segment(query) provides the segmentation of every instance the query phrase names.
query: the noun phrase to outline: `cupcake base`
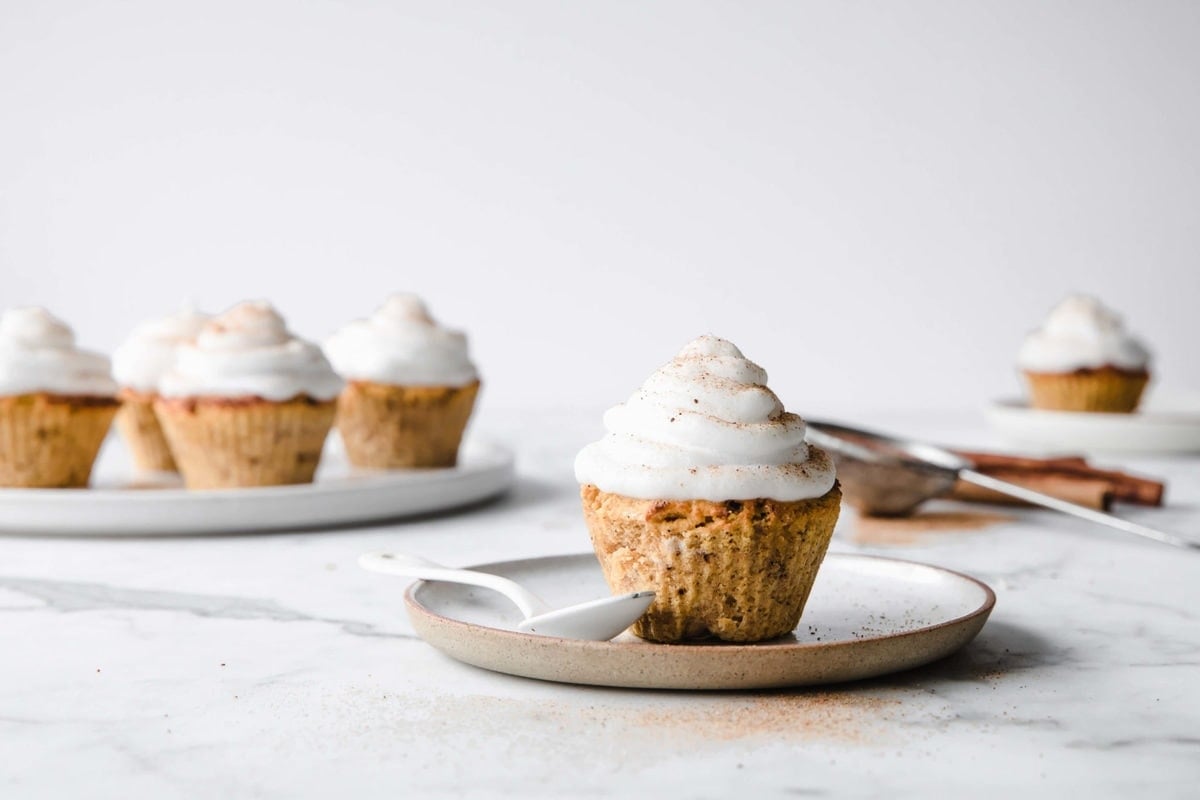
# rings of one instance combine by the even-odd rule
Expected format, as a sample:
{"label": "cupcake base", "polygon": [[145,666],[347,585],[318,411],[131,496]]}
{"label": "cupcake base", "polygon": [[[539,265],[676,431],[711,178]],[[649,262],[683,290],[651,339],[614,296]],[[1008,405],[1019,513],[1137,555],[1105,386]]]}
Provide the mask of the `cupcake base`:
{"label": "cupcake base", "polygon": [[644,616],[633,625],[634,634],[659,643],[712,638],[734,642],[754,642],[786,635],[797,626],[839,516],[841,493],[838,485],[819,498],[790,502],[761,499],[728,502],[643,500],[605,492],[591,484],[581,488],[584,512],[593,545],[611,590],[616,594],[653,588],[658,595]]}
{"label": "cupcake base", "polygon": [[153,406],[185,484],[190,489],[211,489],[308,483],[312,481],[336,410],[336,402],[302,398],[279,402],[256,398],[158,398]]}
{"label": "cupcake base", "polygon": [[348,459],[355,467],[381,469],[433,467],[450,467],[456,465],[458,449],[480,387],[479,381],[462,387],[407,387],[352,380],[346,387],[338,400],[337,427],[343,439]]}
{"label": "cupcake base", "polygon": [[1070,411],[1128,413],[1136,410],[1150,375],[1145,371],[1131,371],[1109,366],[1099,368],[1078,370],[1068,373],[1041,373],[1026,371],[1024,375],[1030,390],[1031,405],[1036,409]]}
{"label": "cupcake base", "polygon": [[161,426],[154,412],[153,406],[156,395],[152,393],[145,393],[126,388],[119,395],[123,405],[116,418],[117,428],[132,454],[135,466],[139,471],[176,471],[176,465]]}
{"label": "cupcake base", "polygon": [[94,462],[119,407],[119,400],[109,397],[71,396],[37,393],[0,397],[0,487],[78,488],[87,486]]}

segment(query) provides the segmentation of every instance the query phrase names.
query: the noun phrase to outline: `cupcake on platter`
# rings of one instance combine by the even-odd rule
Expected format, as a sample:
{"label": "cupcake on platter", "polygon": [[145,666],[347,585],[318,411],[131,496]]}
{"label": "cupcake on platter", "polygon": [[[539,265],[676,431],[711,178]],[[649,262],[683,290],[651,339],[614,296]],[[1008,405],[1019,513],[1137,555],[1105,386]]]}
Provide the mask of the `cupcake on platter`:
{"label": "cupcake on platter", "polygon": [[88,484],[93,465],[118,407],[117,386],[111,376],[108,357],[77,348],[71,328],[42,308],[13,308],[0,315],[0,487],[82,488]]}
{"label": "cupcake on platter", "polygon": [[804,421],[787,411],[767,385],[767,374],[729,342],[706,335],[688,344],[624,403],[611,408],[604,416],[607,435],[580,451],[574,464],[588,529],[608,583],[614,594],[654,588],[657,599],[632,629],[639,637],[663,643],[708,638],[737,642],[761,641],[786,634],[796,628],[838,518],[841,494],[830,457],[806,443]]}
{"label": "cupcake on platter", "polygon": [[185,309],[170,316],[147,321],[136,327],[126,340],[113,354],[113,374],[120,388],[121,409],[116,418],[117,427],[131,451],[137,469],[149,471],[174,471],[176,466],[160,424],[154,413],[153,406],[161,379],[173,366],[177,349],[196,337],[211,316],[192,309]]}
{"label": "cupcake on platter", "polygon": [[336,371],[348,382],[338,404],[337,427],[343,439],[350,463],[359,467],[384,469],[455,466],[459,446],[481,385],[477,371],[469,357],[466,335],[441,326],[431,317],[422,300],[411,294],[394,294],[368,318],[351,322],[328,339],[323,347]]}
{"label": "cupcake on platter", "polygon": [[1066,298],[1054,309],[1040,328],[1027,336],[1019,352],[1018,365],[1028,385],[1032,406],[1037,409],[1094,412],[1131,412],[1135,410],[1150,377],[1149,368],[1150,354],[1143,344],[1125,330],[1120,316],[1094,298],[1082,294]]}
{"label": "cupcake on platter", "polygon": [[153,406],[187,488],[204,489],[311,483],[333,420],[342,383],[318,347],[293,336],[276,310],[266,302],[245,302],[206,322],[193,342],[179,346],[172,368],[163,377]]}

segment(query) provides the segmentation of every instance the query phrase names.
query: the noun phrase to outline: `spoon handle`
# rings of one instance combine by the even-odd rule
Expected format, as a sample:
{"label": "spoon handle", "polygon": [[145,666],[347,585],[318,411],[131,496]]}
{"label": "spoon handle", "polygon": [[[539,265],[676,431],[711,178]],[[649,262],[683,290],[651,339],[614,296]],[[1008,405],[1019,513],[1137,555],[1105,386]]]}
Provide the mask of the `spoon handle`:
{"label": "spoon handle", "polygon": [[472,570],[450,568],[420,557],[388,552],[378,552],[361,555],[358,561],[360,566],[371,571],[431,581],[443,581],[484,587],[501,593],[514,603],[526,618],[539,615],[549,610],[549,606],[540,598],[512,580],[499,576]]}
{"label": "spoon handle", "polygon": [[959,473],[959,478],[967,482],[1038,505],[1055,510],[1166,544],[1189,549],[1200,549],[1200,543],[1172,534],[1164,532],[1105,513],[1053,497],[1021,486],[997,479],[971,469],[962,469]]}

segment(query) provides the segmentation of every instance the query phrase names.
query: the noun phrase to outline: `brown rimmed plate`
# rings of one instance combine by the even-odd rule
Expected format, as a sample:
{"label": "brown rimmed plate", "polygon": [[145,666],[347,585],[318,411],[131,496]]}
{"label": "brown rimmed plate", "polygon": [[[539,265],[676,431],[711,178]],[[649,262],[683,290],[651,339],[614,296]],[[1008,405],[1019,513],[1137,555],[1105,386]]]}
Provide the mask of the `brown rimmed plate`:
{"label": "brown rimmed plate", "polygon": [[[440,582],[416,582],[404,596],[414,628],[424,640],[456,660],[498,672],[557,682],[633,688],[701,690],[748,689],[813,685],[858,680],[910,669],[950,655],[971,641],[984,626],[996,600],[991,588],[972,577],[930,565],[873,556],[832,553],[826,556],[799,627],[788,637],[752,645],[711,643],[675,645],[647,643],[627,633],[609,642],[577,641],[516,632],[519,613],[508,600],[489,590]],[[525,585],[556,606],[581,602],[609,592],[593,554],[578,554],[488,564],[473,568],[509,577]]]}

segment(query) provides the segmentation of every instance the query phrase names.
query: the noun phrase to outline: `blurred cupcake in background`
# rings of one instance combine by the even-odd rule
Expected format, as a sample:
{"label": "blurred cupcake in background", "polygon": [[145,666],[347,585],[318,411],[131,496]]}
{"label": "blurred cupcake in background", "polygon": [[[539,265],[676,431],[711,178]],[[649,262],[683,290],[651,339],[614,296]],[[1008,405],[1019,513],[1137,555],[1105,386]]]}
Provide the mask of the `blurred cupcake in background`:
{"label": "blurred cupcake in background", "polygon": [[305,483],[312,482],[333,417],[342,383],[318,347],[291,334],[279,313],[266,302],[245,302],[206,322],[193,341],[178,347],[174,363],[161,380],[154,408],[187,488],[206,489]]}
{"label": "blurred cupcake in background", "polygon": [[161,379],[173,366],[178,348],[196,337],[210,316],[190,308],[186,308],[173,315],[144,322],[135,328],[127,339],[113,354],[113,374],[120,388],[121,409],[117,416],[117,427],[131,451],[137,468],[146,471],[174,471],[176,466],[160,424],[154,413],[153,406]]}
{"label": "blurred cupcake in background", "polygon": [[1150,354],[1141,342],[1126,331],[1120,316],[1093,297],[1073,294],[1054,308],[1041,327],[1027,336],[1019,352],[1018,365],[1028,385],[1032,407],[1037,409],[1092,412],[1133,412],[1136,408],[1150,377],[1149,366]]}
{"label": "blurred cupcake in background", "polygon": [[63,322],[42,308],[13,308],[0,315],[0,486],[59,488],[87,486],[95,460],[119,405],[116,383],[111,376],[109,360],[106,356],[77,348],[73,331]]}
{"label": "blurred cupcake in background", "polygon": [[339,400],[337,423],[349,460],[354,466],[381,469],[455,466],[458,449],[480,387],[477,370],[469,358],[467,339],[463,332],[447,329],[434,321],[423,302],[413,294],[393,294],[370,317],[349,323],[326,341],[324,349],[337,372],[348,382]]}

